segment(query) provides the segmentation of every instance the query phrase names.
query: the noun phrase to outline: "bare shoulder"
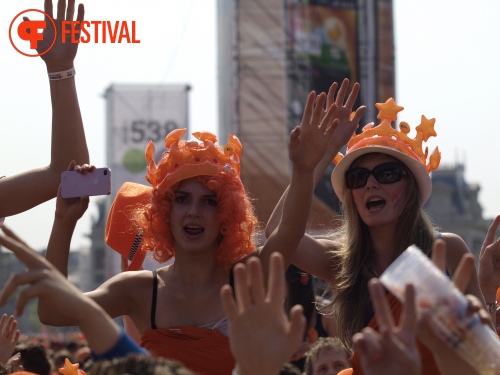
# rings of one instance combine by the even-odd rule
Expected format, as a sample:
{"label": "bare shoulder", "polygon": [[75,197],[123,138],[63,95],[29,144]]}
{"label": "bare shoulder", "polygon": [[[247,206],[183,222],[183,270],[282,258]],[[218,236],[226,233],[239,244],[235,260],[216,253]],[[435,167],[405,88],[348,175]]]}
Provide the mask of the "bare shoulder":
{"label": "bare shoulder", "polygon": [[153,289],[153,276],[152,271],[131,271],[119,273],[108,280],[92,292],[88,292],[87,295],[97,302],[101,306],[113,317],[131,314],[131,310],[145,302],[146,299],[149,300]]}
{"label": "bare shoulder", "polygon": [[451,275],[454,273],[461,259],[464,254],[471,253],[467,245],[463,239],[458,235],[454,233],[442,233],[441,237],[446,243],[446,248],[447,268]]}

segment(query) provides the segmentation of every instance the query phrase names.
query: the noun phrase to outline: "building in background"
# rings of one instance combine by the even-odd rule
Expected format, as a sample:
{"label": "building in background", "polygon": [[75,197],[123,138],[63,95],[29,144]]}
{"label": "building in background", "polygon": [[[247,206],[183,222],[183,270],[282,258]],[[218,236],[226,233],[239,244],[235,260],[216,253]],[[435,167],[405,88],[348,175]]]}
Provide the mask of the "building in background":
{"label": "building in background", "polygon": [[431,174],[433,189],[432,194],[425,207],[426,212],[428,212],[435,224],[444,232],[450,232],[455,233],[462,237],[474,255],[479,259],[479,253],[487,232],[492,220],[483,218],[481,205],[478,201],[478,196],[480,189],[479,185],[466,182],[464,175],[465,167],[462,163],[454,166],[449,166],[441,165],[438,169]]}
{"label": "building in background", "polygon": [[[224,140],[228,134],[236,134],[242,142],[242,180],[255,200],[259,220],[266,222],[290,180],[290,165],[288,157],[288,138],[290,130],[300,123],[306,98],[310,90],[326,91],[333,81],[341,82],[345,77],[361,83],[359,103],[372,103],[361,124],[376,120],[374,103],[383,101],[394,95],[394,54],[392,4],[391,0],[312,0],[308,1],[276,0],[218,0],[219,78],[219,133]],[[338,203],[330,183],[331,165],[318,185],[312,209],[310,228],[316,228],[335,219]]]}

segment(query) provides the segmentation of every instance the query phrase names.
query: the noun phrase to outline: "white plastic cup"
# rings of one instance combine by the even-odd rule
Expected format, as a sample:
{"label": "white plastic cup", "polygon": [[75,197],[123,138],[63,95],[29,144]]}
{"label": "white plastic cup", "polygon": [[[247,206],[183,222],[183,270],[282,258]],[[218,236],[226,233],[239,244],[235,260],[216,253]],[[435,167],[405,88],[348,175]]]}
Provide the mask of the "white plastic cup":
{"label": "white plastic cup", "polygon": [[404,293],[406,285],[412,284],[415,290],[415,295],[417,312],[429,311],[431,316],[431,327],[441,340],[454,350],[482,375],[497,375],[500,370],[500,339],[490,328],[482,324],[478,315],[469,311],[467,299],[455,286],[451,280],[443,274],[417,246],[412,245],[397,258],[386,270],[379,279],[400,301],[404,302]]}

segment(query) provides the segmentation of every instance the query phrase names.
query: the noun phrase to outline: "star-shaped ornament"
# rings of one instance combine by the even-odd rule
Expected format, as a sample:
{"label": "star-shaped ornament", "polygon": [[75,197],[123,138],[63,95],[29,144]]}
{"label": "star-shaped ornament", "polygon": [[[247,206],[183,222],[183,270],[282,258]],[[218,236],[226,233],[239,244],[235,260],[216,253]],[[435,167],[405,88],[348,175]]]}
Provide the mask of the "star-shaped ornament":
{"label": "star-shaped ornament", "polygon": [[416,127],[416,131],[422,133],[425,142],[432,136],[437,136],[437,134],[434,129],[435,119],[427,119],[423,114],[421,117],[421,124]]}
{"label": "star-shaped ornament", "polygon": [[65,364],[63,368],[59,368],[58,370],[60,374],[65,375],[86,375],[85,371],[79,370],[79,363],[73,364],[70,362],[68,358],[65,358]]}
{"label": "star-shaped ornament", "polygon": [[385,103],[376,103],[376,107],[379,109],[379,113],[377,116],[378,119],[388,119],[391,121],[395,121],[397,117],[397,113],[403,110],[405,108],[404,107],[396,105],[396,104],[393,98],[389,98]]}

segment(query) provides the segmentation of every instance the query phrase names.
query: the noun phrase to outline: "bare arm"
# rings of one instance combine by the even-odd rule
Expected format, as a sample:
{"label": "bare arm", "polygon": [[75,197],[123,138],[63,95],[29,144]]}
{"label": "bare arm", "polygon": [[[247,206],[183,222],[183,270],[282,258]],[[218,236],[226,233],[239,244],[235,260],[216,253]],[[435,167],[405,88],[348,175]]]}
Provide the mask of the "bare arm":
{"label": "bare arm", "polygon": [[[89,197],[73,198],[65,199],[61,197],[59,186],[57,195],[55,215],[52,229],[45,257],[63,276],[67,277],[69,254],[72,236],[77,223],[86,211],[88,207],[89,201]],[[38,304],[38,312],[41,322],[45,324],[58,325],[57,318],[54,313],[52,305],[42,298]],[[74,168],[74,162],[71,162],[68,168],[70,170]],[[61,325],[75,325],[70,322],[67,324],[61,322]]]}
{"label": "bare arm", "polygon": [[264,274],[267,275],[269,257],[272,252],[280,252],[283,256],[286,267],[290,263],[291,258],[304,234],[312,201],[314,180],[314,169],[326,150],[328,137],[337,122],[333,117],[335,105],[331,106],[326,115],[322,116],[326,94],[317,95],[311,91],[307,101],[301,125],[291,132],[289,144],[289,155],[292,162],[292,175],[288,193],[283,201],[283,212],[278,226],[269,237],[263,247],[258,253],[265,270]]}
{"label": "bare arm", "polygon": [[63,321],[71,321],[71,325],[77,325],[81,329],[93,351],[97,354],[104,353],[113,347],[121,336],[121,330],[106,312],[96,303],[71,284],[59,271],[45,259],[41,257],[10,230],[3,228],[5,236],[0,236],[0,244],[13,252],[16,257],[27,266],[27,271],[16,275],[12,275],[0,295],[0,306],[3,306],[19,287],[26,286],[19,294],[16,305],[16,315],[21,315],[28,300],[34,298],[38,298],[46,304],[51,306],[53,313],[58,312],[59,318]]}
{"label": "bare arm", "polygon": [[[49,165],[8,177],[0,179],[0,217],[11,216],[27,210],[55,197],[60,180],[60,176],[72,159],[80,164],[89,163],[89,157],[81,115],[76,90],[75,77],[50,82],[50,88],[52,107],[52,123],[51,160]],[[57,32],[58,36],[53,47],[42,57],[47,67],[47,72],[56,72],[66,70],[72,67],[77,52],[78,44],[61,42],[61,33]],[[67,10],[65,0],[58,0],[56,27],[60,31],[63,20],[73,20],[75,4],[75,0],[68,0]],[[53,30],[47,28],[44,32],[44,40],[39,42],[38,51],[43,51],[47,49],[48,40],[52,40]],[[52,17],[52,0],[45,0],[45,12]],[[84,8],[81,4],[78,9],[77,20],[82,21],[84,16]]]}
{"label": "bare arm", "polygon": [[[446,244],[446,266],[449,274],[454,276],[462,259],[466,255],[471,255],[471,253],[463,239],[458,235],[451,233],[442,233],[442,237]],[[462,290],[464,294],[468,294],[473,295],[479,299],[485,307],[485,302],[479,284],[477,271],[474,266],[471,271],[470,280],[466,287]]]}

